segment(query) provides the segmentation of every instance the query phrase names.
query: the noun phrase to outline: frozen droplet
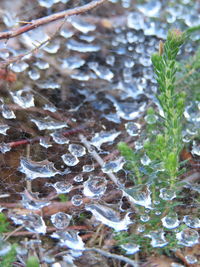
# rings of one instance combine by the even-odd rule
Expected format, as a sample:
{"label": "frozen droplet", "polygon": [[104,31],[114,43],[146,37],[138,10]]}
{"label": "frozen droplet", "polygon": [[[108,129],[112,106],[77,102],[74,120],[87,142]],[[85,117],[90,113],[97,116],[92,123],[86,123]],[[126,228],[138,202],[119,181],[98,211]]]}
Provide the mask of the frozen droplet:
{"label": "frozen droplet", "polygon": [[123,170],[123,166],[125,163],[125,161],[123,157],[121,157],[115,160],[116,161],[111,161],[107,163],[105,163],[102,167],[102,171],[105,173],[113,173],[113,172],[115,173],[121,170],[122,168]]}
{"label": "frozen droplet", "polygon": [[151,204],[151,192],[149,188],[149,186],[145,185],[139,185],[135,186],[131,187],[133,188],[124,189],[123,191],[123,195],[127,197],[130,201],[134,203],[149,209],[152,209]]}
{"label": "frozen droplet", "polygon": [[54,226],[58,229],[66,229],[64,228],[68,227],[69,224],[72,217],[71,216],[67,214],[62,212],[58,212],[58,213],[52,215],[51,217],[51,221]]}
{"label": "frozen droplet", "polygon": [[12,12],[6,11],[6,6],[5,6],[1,16],[4,23],[8,28],[13,27],[15,27],[19,20],[15,13],[14,14],[12,9]]}
{"label": "frozen droplet", "polygon": [[200,156],[200,144],[197,144],[196,141],[193,141],[193,143],[191,153],[195,156]]}
{"label": "frozen droplet", "polygon": [[79,206],[83,204],[83,199],[81,195],[74,195],[71,199],[72,204],[75,206]]}
{"label": "frozen droplet", "polygon": [[89,62],[88,65],[90,69],[94,71],[98,78],[99,77],[101,79],[108,80],[106,81],[111,81],[114,76],[113,72],[108,68],[100,65],[99,64],[98,62]]}
{"label": "frozen droplet", "polygon": [[176,192],[174,190],[165,188],[161,188],[163,189],[160,189],[160,193],[159,197],[164,200],[174,200],[172,199],[176,198]]}
{"label": "frozen droplet", "polygon": [[137,230],[139,233],[143,233],[145,230],[146,229],[145,225],[138,225]]}
{"label": "frozen droplet", "polygon": [[144,28],[144,16],[141,14],[137,12],[131,12],[133,13],[129,13],[127,19],[127,24],[128,28],[134,29],[136,30],[140,30]]}
{"label": "frozen droplet", "polygon": [[29,88],[25,88],[25,89],[10,92],[10,93],[12,97],[14,102],[18,105],[23,108],[29,108],[35,106],[34,102],[34,98],[33,94],[30,93],[30,89]]}
{"label": "frozen droplet", "polygon": [[126,131],[127,131],[130,136],[138,136],[140,132],[141,126],[140,124],[132,122],[129,122],[125,124]]}
{"label": "frozen droplet", "polygon": [[200,219],[192,215],[186,215],[185,217],[184,215],[183,221],[188,227],[193,228],[200,228]]}
{"label": "frozen droplet", "polygon": [[77,56],[73,56],[66,58],[62,59],[62,63],[61,67],[64,69],[69,69],[71,70],[79,68],[85,64],[85,60]]}
{"label": "frozen droplet", "polygon": [[140,251],[140,246],[136,244],[132,243],[127,243],[122,245],[121,244],[121,248],[125,250],[126,251],[126,255],[132,255]]}
{"label": "frozen droplet", "polygon": [[10,66],[11,70],[17,73],[19,73],[25,71],[29,66],[26,62],[20,61],[22,62],[12,63]]}
{"label": "frozen droplet", "polygon": [[144,214],[140,216],[140,220],[145,223],[146,222],[148,222],[150,218],[151,217],[147,214]]}
{"label": "frozen droplet", "polygon": [[61,157],[64,162],[67,166],[74,166],[78,164],[79,163],[79,159],[75,156],[69,153],[65,153],[67,154],[63,154]]}
{"label": "frozen droplet", "polygon": [[94,137],[90,140],[91,144],[99,149],[101,148],[101,146],[103,143],[112,142],[122,133],[120,132],[112,131],[108,132],[102,131],[103,132],[96,133]]}
{"label": "frozen droplet", "polygon": [[6,256],[6,253],[7,255],[10,251],[12,247],[10,243],[5,241],[4,241],[2,237],[0,237],[0,257]]}
{"label": "frozen droplet", "polygon": [[31,119],[31,121],[35,123],[39,130],[54,130],[64,128],[69,126],[64,122],[57,121],[52,119],[52,118],[48,116],[49,117],[46,117],[42,119]]}
{"label": "frozen droplet", "polygon": [[184,229],[178,233],[176,235],[177,241],[178,239],[178,244],[188,247],[191,247],[195,245],[196,244],[198,244],[199,239],[199,235],[197,231],[193,229],[187,228]]}
{"label": "frozen droplet", "polygon": [[70,144],[68,149],[70,153],[76,157],[81,157],[85,155],[86,154],[86,150],[84,146],[77,144]]}
{"label": "frozen droplet", "polygon": [[4,124],[0,124],[0,134],[7,135],[6,131],[7,133],[7,131],[10,127],[8,125]]}
{"label": "frozen droplet", "polygon": [[11,146],[10,145],[3,142],[1,143],[0,144],[0,152],[4,154],[5,153],[11,150]]}
{"label": "frozen droplet", "polygon": [[29,74],[30,79],[34,80],[38,80],[40,78],[40,74],[38,70],[36,69],[30,69],[32,70],[28,71],[28,76]]}
{"label": "frozen droplet", "polygon": [[200,122],[200,111],[198,107],[198,101],[193,101],[195,102],[192,102],[188,105],[185,107],[184,115],[185,117],[189,122],[198,123]]}
{"label": "frozen droplet", "polygon": [[49,68],[49,63],[45,61],[38,59],[35,63],[34,65],[40,69],[40,70],[44,70]]}
{"label": "frozen droplet", "polygon": [[101,205],[97,204],[89,204],[85,206],[86,210],[90,211],[96,219],[97,220],[106,225],[112,228],[116,231],[128,230],[128,225],[132,223],[131,219],[130,221],[129,213],[128,212],[122,220],[119,215],[119,214],[112,209],[106,206]]}
{"label": "frozen droplet", "polygon": [[11,214],[10,217],[16,225],[17,224],[22,225],[29,231],[34,233],[38,233],[45,234],[46,232],[46,227],[45,223],[42,218],[42,217],[36,214],[34,214],[28,213],[30,214],[23,215]]}
{"label": "frozen droplet", "polygon": [[78,175],[74,177],[74,181],[77,183],[79,183],[83,181],[83,177],[80,173],[80,175]]}
{"label": "frozen droplet", "polygon": [[21,172],[25,174],[27,179],[30,180],[32,180],[39,177],[42,178],[49,178],[54,176],[57,174],[63,175],[66,173],[64,172],[62,173],[55,168],[53,162],[47,161],[49,160],[44,160],[39,162],[33,161],[24,157],[22,157],[20,161],[20,167],[17,169]]}
{"label": "frozen droplet", "polygon": [[60,144],[67,144],[69,143],[69,139],[63,135],[63,132],[57,131],[54,132],[49,135],[52,136],[53,139],[55,143]]}
{"label": "frozen droplet", "polygon": [[43,50],[49,53],[50,54],[56,54],[58,51],[60,47],[60,44],[58,43],[51,43],[53,42],[50,43],[47,45],[43,47]]}
{"label": "frozen droplet", "polygon": [[79,42],[72,39],[70,39],[67,43],[67,45],[66,43],[68,49],[71,50],[84,53],[92,52],[96,52],[100,50],[101,47],[98,45],[85,43],[83,42]]}
{"label": "frozen droplet", "polygon": [[151,238],[151,243],[152,247],[156,248],[157,247],[163,247],[167,245],[168,243],[165,238],[165,232],[163,230],[159,230],[157,231],[153,231],[146,235],[144,236]]}
{"label": "frozen droplet", "polygon": [[90,74],[89,74],[84,71],[78,71],[75,73],[70,75],[71,78],[79,81],[88,81],[90,78]]}
{"label": "frozen droplet", "polygon": [[79,36],[80,40],[86,41],[86,42],[90,43],[94,41],[95,40],[95,36],[89,35],[84,35],[86,34],[82,35],[84,34],[80,35]]}
{"label": "frozen droplet", "polygon": [[59,239],[59,242],[60,246],[64,247],[66,246],[71,249],[76,250],[84,250],[84,244],[80,236],[78,235],[79,233],[72,230],[68,231],[59,231],[52,234],[51,237],[54,238]]}
{"label": "frozen droplet", "polygon": [[148,3],[144,3],[140,5],[137,5],[137,9],[146,16],[149,17],[157,17],[159,16],[159,12],[161,8],[161,3],[162,2],[153,0],[151,1],[146,2]]}
{"label": "frozen droplet", "polygon": [[139,62],[142,66],[147,67],[151,66],[152,64],[151,59],[149,55],[143,55],[139,57]]}
{"label": "frozen droplet", "polygon": [[34,193],[26,191],[25,193],[21,193],[22,198],[21,202],[23,206],[27,209],[34,210],[38,210],[44,207],[49,205],[50,203],[49,201],[43,200],[38,198],[39,193]]}
{"label": "frozen droplet", "polygon": [[79,16],[74,16],[72,17],[71,17],[69,21],[70,21],[73,26],[74,27],[78,30],[82,32],[83,33],[87,33],[91,31],[94,31],[96,28],[97,27],[93,24],[87,22]]}
{"label": "frozen droplet", "polygon": [[86,173],[91,172],[94,170],[94,165],[84,165],[82,168],[82,172],[88,172]]}
{"label": "frozen droplet", "polygon": [[104,177],[94,176],[91,175],[88,180],[83,183],[83,194],[87,197],[96,198],[100,198],[105,192],[107,188],[107,186],[106,188],[107,183],[106,179]]}
{"label": "frozen droplet", "polygon": [[145,154],[144,155],[140,160],[142,165],[147,166],[151,163],[151,159]]}
{"label": "frozen droplet", "polygon": [[190,255],[186,255],[185,258],[188,264],[194,264],[198,262],[197,258],[193,255],[192,254]]}
{"label": "frozen droplet", "polygon": [[64,37],[66,39],[67,39],[73,36],[74,32],[71,31],[67,29],[63,29],[60,31],[60,35]]}
{"label": "frozen droplet", "polygon": [[115,123],[119,124],[121,121],[117,114],[115,113],[110,113],[108,114],[102,114],[102,117],[106,118],[108,121],[111,121]]}
{"label": "frozen droplet", "polygon": [[14,113],[7,105],[3,104],[2,107],[2,116],[6,119],[15,119],[16,117]]}
{"label": "frozen droplet", "polygon": [[167,215],[161,219],[163,226],[168,229],[174,229],[178,227],[180,223],[180,220],[179,222],[178,217],[176,213],[172,213]]}
{"label": "frozen droplet", "polygon": [[57,194],[62,194],[69,193],[72,189],[73,188],[72,184],[62,181],[59,181],[53,184],[49,183],[46,183],[46,186],[51,186],[56,190]]}

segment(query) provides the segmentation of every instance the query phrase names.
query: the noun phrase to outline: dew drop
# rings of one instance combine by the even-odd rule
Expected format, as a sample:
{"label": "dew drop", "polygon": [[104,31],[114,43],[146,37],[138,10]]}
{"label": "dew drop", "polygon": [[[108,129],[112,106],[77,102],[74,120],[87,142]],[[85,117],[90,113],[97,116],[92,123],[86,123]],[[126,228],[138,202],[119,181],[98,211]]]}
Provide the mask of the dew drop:
{"label": "dew drop", "polygon": [[122,245],[121,244],[121,248],[125,250],[126,251],[126,255],[132,255],[138,252],[139,252],[140,248],[140,246],[136,244],[132,243],[127,243]]}
{"label": "dew drop", "polygon": [[188,247],[191,247],[195,245],[196,244],[198,244],[199,236],[198,232],[196,230],[188,228],[185,229],[180,232],[176,234],[176,237],[178,241],[178,244]]}
{"label": "dew drop", "polygon": [[192,215],[186,215],[185,217],[184,215],[183,221],[188,227],[193,228],[200,228],[200,219]]}
{"label": "dew drop", "polygon": [[167,245],[168,243],[165,238],[165,232],[163,230],[159,230],[157,231],[153,231],[146,235],[144,236],[151,238],[151,243],[152,247],[156,248],[157,247],[163,247]]}
{"label": "dew drop", "polygon": [[95,198],[99,198],[105,193],[107,186],[106,188],[107,183],[106,179],[103,177],[93,176],[91,175],[88,180],[84,182],[83,187],[84,185],[83,194],[87,197]]}
{"label": "dew drop", "polygon": [[83,200],[81,195],[74,195],[71,199],[72,204],[75,206],[79,206],[83,204]]}
{"label": "dew drop", "polygon": [[169,214],[162,218],[161,220],[164,227],[168,229],[174,229],[178,227],[180,223],[180,220],[179,222],[178,217],[176,213],[171,213],[173,214]]}
{"label": "dew drop", "polygon": [[62,212],[58,212],[58,213],[52,215],[51,217],[51,221],[54,226],[58,229],[65,229],[70,224],[71,216],[67,214]]}
{"label": "dew drop", "polygon": [[61,156],[61,157],[64,162],[67,166],[74,166],[78,164],[79,163],[79,159],[73,155],[69,153],[67,153]]}
{"label": "dew drop", "polygon": [[102,167],[102,171],[105,173],[113,173],[113,172],[115,173],[119,171],[123,168],[123,166],[125,163],[125,161],[123,157],[121,157],[115,160],[116,161],[111,161],[107,163],[105,163]]}
{"label": "dew drop", "polygon": [[85,155],[86,154],[86,150],[84,146],[77,144],[70,144],[68,149],[71,154],[76,157],[81,157]]}
{"label": "dew drop", "polygon": [[160,193],[159,197],[164,200],[174,200],[172,199],[176,198],[176,194],[174,190],[165,188],[161,188],[163,189],[160,189]]}

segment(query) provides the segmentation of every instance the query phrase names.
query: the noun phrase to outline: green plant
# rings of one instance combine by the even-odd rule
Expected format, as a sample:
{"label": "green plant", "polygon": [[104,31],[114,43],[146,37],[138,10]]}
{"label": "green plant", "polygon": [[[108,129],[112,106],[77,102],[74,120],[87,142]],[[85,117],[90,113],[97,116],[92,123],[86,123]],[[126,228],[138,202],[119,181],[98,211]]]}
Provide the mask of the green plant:
{"label": "green plant", "polygon": [[29,267],[39,267],[39,263],[38,258],[34,256],[30,256],[27,261],[26,266]]}
{"label": "green plant", "polygon": [[[181,185],[179,181],[179,176],[184,172],[183,165],[180,161],[180,154],[184,145],[182,140],[183,118],[186,94],[182,91],[176,90],[176,80],[177,64],[176,59],[178,52],[188,36],[189,31],[183,32],[175,29],[169,32],[165,43],[160,42],[159,47],[159,52],[152,56],[152,61],[158,85],[158,92],[157,96],[158,106],[158,112],[151,108],[149,109],[145,118],[147,124],[145,133],[142,140],[143,146],[140,150],[133,151],[126,143],[118,143],[118,149],[127,161],[126,167],[132,174],[131,176],[134,183],[134,187],[124,190],[130,198],[137,206],[137,210],[136,221],[138,225],[134,231],[129,236],[124,236],[124,233],[119,233],[116,237],[119,244],[133,242],[143,247],[143,251],[153,250],[153,247],[157,247],[161,250],[168,252],[174,247],[178,248],[176,237],[172,228],[168,228],[163,221],[165,218],[178,223],[175,230],[181,230],[175,208],[181,203],[177,201],[181,196]],[[152,243],[157,240],[157,244]]]}

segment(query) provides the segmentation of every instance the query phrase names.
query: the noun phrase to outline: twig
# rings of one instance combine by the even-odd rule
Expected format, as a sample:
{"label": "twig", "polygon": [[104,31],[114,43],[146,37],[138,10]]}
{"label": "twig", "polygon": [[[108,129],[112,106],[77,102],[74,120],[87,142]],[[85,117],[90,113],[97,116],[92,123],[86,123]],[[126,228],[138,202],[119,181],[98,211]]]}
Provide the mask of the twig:
{"label": "twig", "polygon": [[83,251],[93,251],[98,253],[104,256],[109,258],[113,258],[118,260],[123,261],[131,265],[132,266],[136,267],[138,266],[135,261],[132,260],[124,256],[110,253],[111,252],[107,252],[103,250],[96,248],[87,248]]}
{"label": "twig", "polygon": [[24,26],[10,31],[0,33],[0,40],[3,39],[9,39],[17,36],[36,28],[42,25],[61,19],[68,17],[68,16],[77,15],[85,12],[100,5],[101,4],[107,0],[95,0],[85,5],[71,9],[62,11],[51,15],[27,22],[27,25]]}

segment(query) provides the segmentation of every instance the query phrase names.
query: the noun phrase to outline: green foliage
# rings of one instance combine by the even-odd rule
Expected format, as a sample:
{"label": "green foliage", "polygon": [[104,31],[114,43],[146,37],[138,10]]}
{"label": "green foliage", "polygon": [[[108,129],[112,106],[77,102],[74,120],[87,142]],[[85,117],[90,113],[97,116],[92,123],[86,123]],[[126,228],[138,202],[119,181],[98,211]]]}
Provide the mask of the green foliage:
{"label": "green foliage", "polygon": [[30,256],[27,261],[26,266],[29,267],[39,267],[39,262],[38,258],[34,256]]}
{"label": "green foliage", "polygon": [[0,213],[0,233],[7,232],[8,230],[9,222],[7,222],[6,215],[5,217],[4,213]]}
{"label": "green foliage", "polygon": [[67,202],[68,200],[68,196],[65,194],[59,194],[58,197],[59,198],[61,202]]}
{"label": "green foliage", "polygon": [[13,244],[11,250],[4,256],[0,257],[0,265],[3,267],[12,267],[13,265],[13,263],[16,259],[16,244]]}

